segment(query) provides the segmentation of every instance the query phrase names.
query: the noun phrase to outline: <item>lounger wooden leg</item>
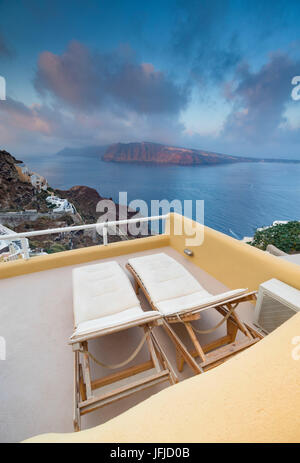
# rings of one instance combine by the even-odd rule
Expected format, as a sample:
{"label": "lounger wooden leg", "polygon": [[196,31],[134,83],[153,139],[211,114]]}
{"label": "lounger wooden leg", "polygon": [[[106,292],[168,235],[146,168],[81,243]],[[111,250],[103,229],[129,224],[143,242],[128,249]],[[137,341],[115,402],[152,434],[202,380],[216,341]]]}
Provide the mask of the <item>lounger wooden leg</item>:
{"label": "lounger wooden leg", "polygon": [[148,347],[153,364],[157,372],[160,372],[161,370],[160,364],[156,354],[151,336],[151,332],[148,326],[146,325],[144,328],[145,333],[147,334],[147,338],[146,339]]}
{"label": "lounger wooden leg", "polygon": [[83,351],[84,351],[82,355],[83,359],[83,375],[86,389],[86,393],[87,399],[89,399],[93,397],[92,390],[91,382],[90,365],[88,353],[88,343],[83,341],[82,345]]}
{"label": "lounger wooden leg", "polygon": [[176,351],[176,363],[178,371],[181,372],[183,371],[184,363],[185,362],[183,357],[182,357],[181,353],[177,348]]}
{"label": "lounger wooden leg", "polygon": [[262,331],[263,330],[259,330],[250,325],[246,323],[244,323],[246,327],[249,331],[251,334],[253,338],[263,339],[266,335],[267,334]]}
{"label": "lounger wooden leg", "polygon": [[[243,323],[239,318],[237,314],[236,314],[234,310],[231,316],[234,320],[238,326],[238,327],[249,339],[253,339],[252,335]],[[226,304],[227,309],[230,310],[231,310],[231,304]]]}
{"label": "lounger wooden leg", "polygon": [[79,406],[80,399],[79,392],[79,352],[75,350],[74,355],[74,411],[73,422],[74,430],[75,432],[80,431],[81,425],[81,418]]}
{"label": "lounger wooden leg", "polygon": [[153,333],[151,333],[153,343],[156,354],[158,359],[160,363],[160,364],[164,366],[164,359],[160,350],[156,344],[155,342],[155,338],[153,337]]}
{"label": "lounger wooden leg", "polygon": [[195,347],[198,354],[202,360],[203,361],[207,360],[206,359],[206,357],[197,338],[190,322],[184,322],[185,326],[192,341]]}
{"label": "lounger wooden leg", "polygon": [[82,366],[83,365],[79,364],[79,391],[81,396],[81,400],[83,400],[83,401],[87,399],[86,388],[83,377]]}
{"label": "lounger wooden leg", "polygon": [[169,374],[170,384],[174,384],[179,382],[178,378],[169,360],[157,339],[155,335],[152,330],[151,334],[153,341],[154,347],[161,362],[165,369],[169,370]]}
{"label": "lounger wooden leg", "polygon": [[188,351],[175,332],[166,321],[165,319],[163,322],[163,326],[166,332],[167,333],[177,349],[180,351],[183,357],[187,364],[191,367],[195,374],[199,374],[203,372],[203,370],[197,363]]}
{"label": "lounger wooden leg", "polygon": [[227,323],[226,321],[227,327],[227,336],[229,337],[229,341],[227,342],[232,342],[236,339],[237,331],[238,333],[238,328],[237,324],[232,321],[232,319],[228,318]]}
{"label": "lounger wooden leg", "polygon": [[[155,351],[158,359],[161,365],[165,368],[164,358],[163,358],[160,346],[156,338],[153,333],[153,331],[151,331],[151,335]],[[152,359],[151,360],[152,362]]]}

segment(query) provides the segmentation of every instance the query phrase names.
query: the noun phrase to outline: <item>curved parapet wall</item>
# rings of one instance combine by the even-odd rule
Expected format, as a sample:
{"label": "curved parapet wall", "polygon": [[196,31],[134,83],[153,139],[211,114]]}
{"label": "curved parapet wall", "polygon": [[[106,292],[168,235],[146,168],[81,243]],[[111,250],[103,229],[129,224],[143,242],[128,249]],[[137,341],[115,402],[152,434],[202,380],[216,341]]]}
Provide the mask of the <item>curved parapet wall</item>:
{"label": "curved parapet wall", "polygon": [[[300,266],[283,260],[276,257],[210,228],[174,213],[172,213],[167,224],[167,233],[150,237],[112,243],[107,246],[100,245],[33,258],[26,261],[22,260],[0,264],[0,279],[72,265],[76,265],[101,259],[153,249],[165,246],[170,246],[229,288],[246,287],[250,290],[258,289],[259,284],[271,278],[276,278],[290,285],[300,289]],[[190,235],[194,231],[204,238],[202,243],[195,246],[186,245]],[[183,251],[188,247],[193,251],[193,257],[188,257]],[[182,227],[182,233],[177,233]]]}
{"label": "curved parapet wall", "polygon": [[134,240],[123,241],[112,243],[107,246],[99,245],[73,250],[60,252],[43,256],[33,257],[28,260],[21,260],[0,264],[0,279],[23,275],[73,265],[77,265],[107,258],[111,258],[122,255],[136,252],[140,252],[169,245],[169,237],[166,235],[158,235],[145,238],[141,238]]}
{"label": "curved parapet wall", "polygon": [[182,442],[239,442],[271,443],[288,442],[300,442],[300,423],[299,419],[300,399],[300,312],[275,331],[258,343],[217,368],[184,381],[162,391],[117,417],[100,426],[77,433],[40,435],[26,442],[110,442],[114,443],[131,442],[159,442],[163,443]]}
{"label": "curved parapet wall", "polygon": [[[215,230],[197,223],[178,214],[170,214],[170,245],[187,258],[230,288],[246,287],[250,290],[257,290],[260,283],[272,278],[276,278],[290,285],[300,289],[300,266],[283,260]],[[203,243],[197,246],[190,247],[186,245],[186,240],[193,230],[199,232],[199,237],[203,231],[204,235]],[[188,257],[183,253],[187,246],[194,252],[192,257]],[[184,234],[180,235],[176,235],[173,231],[180,228],[182,221]]]}

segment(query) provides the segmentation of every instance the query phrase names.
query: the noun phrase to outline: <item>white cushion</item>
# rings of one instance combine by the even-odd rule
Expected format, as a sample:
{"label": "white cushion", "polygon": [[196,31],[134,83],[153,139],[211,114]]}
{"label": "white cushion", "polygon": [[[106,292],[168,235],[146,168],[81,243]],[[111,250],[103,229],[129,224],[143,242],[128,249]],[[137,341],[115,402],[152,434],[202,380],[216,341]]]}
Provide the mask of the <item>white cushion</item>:
{"label": "white cushion", "polygon": [[183,296],[198,292],[203,292],[208,295],[209,294],[193,276],[178,262],[171,257],[163,253],[159,253],[146,256],[130,259],[129,262],[144,283],[150,295],[153,302],[155,303],[172,298]]}
{"label": "white cushion", "polygon": [[70,339],[72,340],[80,336],[88,334],[92,334],[99,331],[109,329],[107,328],[119,327],[130,322],[139,321],[139,320],[143,321],[155,319],[160,317],[159,312],[151,311],[145,312],[139,307],[135,307],[118,313],[111,315],[106,316],[96,319],[83,322],[80,323]]}
{"label": "white cushion", "polygon": [[171,257],[164,253],[155,254],[129,259],[129,262],[142,281],[149,294],[152,301],[163,315],[169,315],[185,311],[189,311],[196,308],[221,302],[232,297],[242,294],[247,290],[239,289],[222,293],[217,295],[213,295],[204,289],[201,285],[181,264]]}
{"label": "white cushion", "polygon": [[244,293],[246,289],[238,289],[215,295],[211,295],[206,291],[195,293],[177,298],[171,299],[157,303],[156,305],[160,312],[164,315],[170,315],[203,307],[203,311],[207,305],[208,306],[224,301]]}
{"label": "white cushion", "polygon": [[75,325],[76,327],[81,323],[119,313],[132,308],[140,308],[140,303],[127,276],[124,271],[117,262],[112,261],[104,263],[80,267],[73,270],[73,302]]}

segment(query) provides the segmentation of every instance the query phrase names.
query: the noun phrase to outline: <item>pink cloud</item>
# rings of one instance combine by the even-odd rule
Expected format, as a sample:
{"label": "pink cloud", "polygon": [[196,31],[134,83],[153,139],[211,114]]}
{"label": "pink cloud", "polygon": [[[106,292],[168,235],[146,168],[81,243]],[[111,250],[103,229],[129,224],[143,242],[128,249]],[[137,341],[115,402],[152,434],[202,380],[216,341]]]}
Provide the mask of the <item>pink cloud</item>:
{"label": "pink cloud", "polygon": [[155,69],[152,63],[137,63],[132,53],[125,52],[121,49],[110,53],[92,53],[88,48],[78,41],[71,41],[65,52],[60,55],[56,55],[48,51],[43,52],[39,57],[37,73],[35,79],[35,87],[42,95],[49,94],[55,98],[71,106],[85,110],[96,110],[114,106],[118,109],[127,108],[140,113],[149,114],[177,113],[186,106],[188,95],[188,88],[178,86],[162,72]]}

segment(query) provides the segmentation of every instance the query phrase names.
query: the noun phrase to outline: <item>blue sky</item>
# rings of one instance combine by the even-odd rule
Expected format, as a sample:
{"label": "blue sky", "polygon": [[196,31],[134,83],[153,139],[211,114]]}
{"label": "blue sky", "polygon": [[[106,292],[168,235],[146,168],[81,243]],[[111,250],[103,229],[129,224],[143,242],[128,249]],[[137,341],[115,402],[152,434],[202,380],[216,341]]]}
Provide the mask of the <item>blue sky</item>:
{"label": "blue sky", "polygon": [[146,2],[130,0],[0,0],[0,75],[5,77],[7,85],[7,101],[0,101],[0,147],[20,156],[24,153],[38,156],[56,152],[65,147],[79,147],[112,143],[147,140],[232,154],[265,157],[300,158],[299,148],[300,134],[300,101],[291,100],[292,78],[300,73],[299,1],[239,0],[165,0]]}

